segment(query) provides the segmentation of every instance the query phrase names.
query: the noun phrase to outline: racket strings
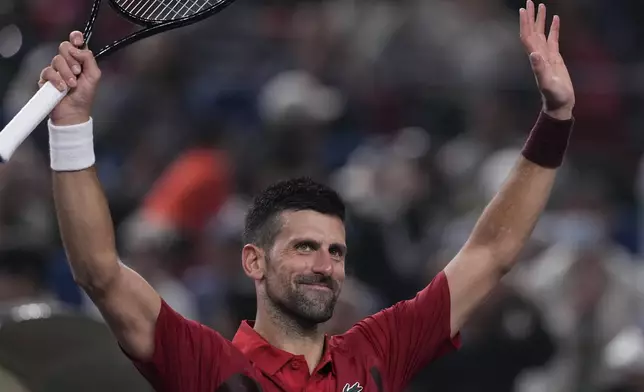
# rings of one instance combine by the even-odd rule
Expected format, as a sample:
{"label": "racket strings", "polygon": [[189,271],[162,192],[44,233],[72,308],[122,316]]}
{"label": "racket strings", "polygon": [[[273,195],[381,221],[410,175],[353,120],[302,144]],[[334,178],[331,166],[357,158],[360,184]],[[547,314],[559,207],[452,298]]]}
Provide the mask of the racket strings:
{"label": "racket strings", "polygon": [[191,16],[214,6],[221,2],[221,0],[115,0],[114,2],[130,15],[147,21],[158,22],[175,20]]}

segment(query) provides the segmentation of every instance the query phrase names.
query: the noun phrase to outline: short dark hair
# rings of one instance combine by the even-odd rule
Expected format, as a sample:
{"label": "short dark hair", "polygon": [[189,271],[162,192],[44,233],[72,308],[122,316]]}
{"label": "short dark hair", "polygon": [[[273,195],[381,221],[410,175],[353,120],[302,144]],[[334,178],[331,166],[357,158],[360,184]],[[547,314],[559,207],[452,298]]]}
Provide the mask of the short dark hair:
{"label": "short dark hair", "polygon": [[336,191],[307,177],[302,177],[275,183],[256,196],[246,216],[243,239],[246,244],[250,243],[265,248],[270,248],[280,228],[279,213],[286,211],[293,211],[312,210],[327,215],[338,217],[344,222],[345,218],[345,205]]}

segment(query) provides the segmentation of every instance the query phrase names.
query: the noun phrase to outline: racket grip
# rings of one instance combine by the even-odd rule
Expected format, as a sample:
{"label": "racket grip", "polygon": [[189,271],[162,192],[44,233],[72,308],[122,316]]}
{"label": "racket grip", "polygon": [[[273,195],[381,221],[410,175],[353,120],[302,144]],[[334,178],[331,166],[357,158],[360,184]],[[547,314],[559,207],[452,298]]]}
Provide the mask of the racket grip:
{"label": "racket grip", "polygon": [[68,90],[62,92],[57,89],[48,81],[28,102],[4,128],[0,133],[0,163],[9,161],[16,150],[24,141],[51,112],[55,107],[67,94]]}

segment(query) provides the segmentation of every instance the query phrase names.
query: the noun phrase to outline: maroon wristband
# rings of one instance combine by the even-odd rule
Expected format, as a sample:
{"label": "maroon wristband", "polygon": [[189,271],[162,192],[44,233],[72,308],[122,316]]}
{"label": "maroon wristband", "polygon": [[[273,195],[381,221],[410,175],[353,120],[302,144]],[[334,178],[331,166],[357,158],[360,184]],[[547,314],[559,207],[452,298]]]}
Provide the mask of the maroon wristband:
{"label": "maroon wristband", "polygon": [[526,142],[522,151],[522,155],[530,161],[540,166],[547,168],[558,168],[562,164],[572,131],[574,123],[574,118],[567,120],[559,120],[551,117],[542,111]]}

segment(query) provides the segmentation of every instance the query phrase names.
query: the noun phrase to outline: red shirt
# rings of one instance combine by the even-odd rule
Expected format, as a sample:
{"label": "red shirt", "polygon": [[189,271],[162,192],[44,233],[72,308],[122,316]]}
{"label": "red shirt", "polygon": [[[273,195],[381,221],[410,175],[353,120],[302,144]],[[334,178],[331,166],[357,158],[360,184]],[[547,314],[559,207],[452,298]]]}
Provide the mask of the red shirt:
{"label": "red shirt", "polygon": [[450,296],[446,277],[442,272],[413,299],[400,302],[358,323],[343,335],[327,337],[323,358],[313,373],[309,374],[308,367],[303,356],[290,354],[272,346],[253,330],[249,322],[242,323],[232,342],[228,341],[215,331],[193,321],[187,320],[174,311],[164,302],[157,320],[154,356],[147,362],[133,362],[158,392],[272,391],[343,392],[401,392],[415,374],[431,361],[458,347],[459,338],[450,339]]}

